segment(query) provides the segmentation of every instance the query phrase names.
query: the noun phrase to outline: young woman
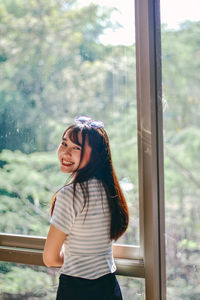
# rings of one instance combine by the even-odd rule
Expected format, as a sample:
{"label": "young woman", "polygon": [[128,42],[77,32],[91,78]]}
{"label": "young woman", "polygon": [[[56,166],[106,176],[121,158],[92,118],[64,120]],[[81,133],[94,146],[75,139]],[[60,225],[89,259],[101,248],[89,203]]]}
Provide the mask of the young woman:
{"label": "young woman", "polygon": [[116,267],[114,261],[112,251],[112,242],[117,240],[127,229],[129,218],[127,205],[115,173],[112,162],[108,136],[105,130],[102,122],[92,120],[88,117],[82,116],[75,119],[75,123],[66,129],[62,137],[61,143],[58,149],[58,155],[60,163],[60,168],[62,172],[70,174],[70,183],[66,185],[56,193],[52,206],[52,213],[51,224],[45,245],[43,259],[46,266],[51,267],[61,267],[60,272],[59,285],[57,293],[57,300],[107,300],[122,299],[121,291],[115,276]]}

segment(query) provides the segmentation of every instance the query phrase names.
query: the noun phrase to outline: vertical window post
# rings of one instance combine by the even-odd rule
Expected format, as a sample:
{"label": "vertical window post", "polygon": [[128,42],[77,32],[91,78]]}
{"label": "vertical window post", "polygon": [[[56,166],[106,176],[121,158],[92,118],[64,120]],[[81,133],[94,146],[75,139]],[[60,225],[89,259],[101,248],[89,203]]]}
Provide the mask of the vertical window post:
{"label": "vertical window post", "polygon": [[161,67],[161,44],[159,0],[135,0],[136,39],[136,57],[137,79],[137,94],[138,116],[138,150],[140,203],[141,245],[143,249],[145,274],[146,296],[146,300],[166,300],[165,251],[164,206],[163,144],[162,106]]}

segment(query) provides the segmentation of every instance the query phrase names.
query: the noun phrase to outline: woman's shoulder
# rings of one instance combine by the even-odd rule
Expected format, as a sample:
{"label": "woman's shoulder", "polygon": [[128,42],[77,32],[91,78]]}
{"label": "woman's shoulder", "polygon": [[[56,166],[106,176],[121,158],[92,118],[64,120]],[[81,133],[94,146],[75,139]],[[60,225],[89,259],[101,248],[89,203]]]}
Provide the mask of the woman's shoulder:
{"label": "woman's shoulder", "polygon": [[103,187],[103,186],[102,182],[98,179],[94,177],[86,181],[79,182],[75,183],[70,183],[66,185],[65,185],[60,189],[58,193],[63,194],[73,194],[74,192],[74,191],[82,193],[83,192],[83,188],[86,187],[89,189],[94,188],[99,188]]}
{"label": "woman's shoulder", "polygon": [[74,191],[73,186],[72,184],[69,184],[65,185],[59,189],[56,195],[57,200],[58,199],[73,198]]}
{"label": "woman's shoulder", "polygon": [[86,184],[90,190],[91,187],[92,188],[99,188],[103,187],[102,181],[94,177],[91,178],[87,181],[83,182],[84,186]]}
{"label": "woman's shoulder", "polygon": [[[78,189],[82,187],[80,186],[87,186],[98,185],[102,185],[102,184],[101,180],[97,179],[96,177],[93,177],[89,179],[84,181],[84,180],[80,182],[77,182],[76,184],[76,188],[78,188]],[[72,183],[72,188],[74,184],[75,183]]]}
{"label": "woman's shoulder", "polygon": [[74,192],[73,191],[73,184],[69,183],[71,184],[64,185],[64,186],[60,188],[59,192],[62,193]]}
{"label": "woman's shoulder", "polygon": [[[84,200],[82,199],[84,199],[82,191],[79,189],[79,185],[77,184],[75,189],[74,191],[74,186],[73,182],[62,187],[58,192],[56,196],[56,198],[59,203],[63,203],[66,207],[67,204],[67,207],[72,207],[77,209],[77,205],[81,207]],[[76,200],[74,203],[74,199],[76,199]],[[73,205],[76,204],[75,206]]]}
{"label": "woman's shoulder", "polygon": [[100,180],[95,177],[93,177],[88,180],[89,184],[101,184],[102,183],[101,180]]}

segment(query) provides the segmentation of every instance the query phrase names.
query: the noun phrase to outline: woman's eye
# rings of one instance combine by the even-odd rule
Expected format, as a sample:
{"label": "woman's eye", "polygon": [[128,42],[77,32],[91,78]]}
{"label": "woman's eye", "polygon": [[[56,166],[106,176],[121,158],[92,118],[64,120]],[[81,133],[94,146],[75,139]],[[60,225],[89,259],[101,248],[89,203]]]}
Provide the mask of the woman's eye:
{"label": "woman's eye", "polygon": [[79,147],[74,147],[75,150],[81,150],[81,148]]}
{"label": "woman's eye", "polygon": [[68,145],[64,142],[60,143],[64,146],[66,146]]}

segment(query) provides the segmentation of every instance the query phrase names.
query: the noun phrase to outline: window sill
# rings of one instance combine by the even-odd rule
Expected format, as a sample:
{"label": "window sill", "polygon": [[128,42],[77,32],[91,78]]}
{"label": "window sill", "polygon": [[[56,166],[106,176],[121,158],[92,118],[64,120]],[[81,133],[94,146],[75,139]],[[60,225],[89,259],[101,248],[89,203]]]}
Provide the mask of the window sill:
{"label": "window sill", "polygon": [[[31,265],[44,266],[42,256],[44,245],[46,239],[43,237],[26,236],[7,234],[0,234],[0,261],[5,261],[10,262],[27,264]],[[138,256],[139,252],[139,247],[130,246],[126,245],[114,245],[113,247],[114,257],[117,268],[116,274],[118,275],[144,278],[144,264],[143,260]]]}

